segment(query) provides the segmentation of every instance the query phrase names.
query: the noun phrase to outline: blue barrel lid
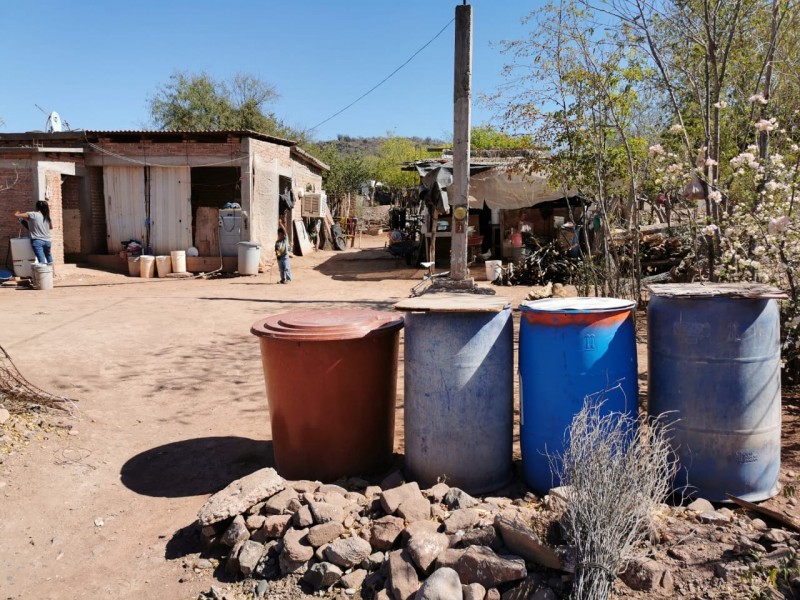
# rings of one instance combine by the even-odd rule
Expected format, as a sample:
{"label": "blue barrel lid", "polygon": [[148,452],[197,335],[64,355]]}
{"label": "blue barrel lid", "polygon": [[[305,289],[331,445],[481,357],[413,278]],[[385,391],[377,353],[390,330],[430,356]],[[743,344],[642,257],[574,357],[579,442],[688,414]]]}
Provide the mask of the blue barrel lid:
{"label": "blue barrel lid", "polygon": [[570,298],[551,298],[523,302],[519,305],[521,311],[537,312],[582,313],[594,313],[613,312],[633,309],[636,305],[635,301],[614,298],[598,297],[574,297]]}

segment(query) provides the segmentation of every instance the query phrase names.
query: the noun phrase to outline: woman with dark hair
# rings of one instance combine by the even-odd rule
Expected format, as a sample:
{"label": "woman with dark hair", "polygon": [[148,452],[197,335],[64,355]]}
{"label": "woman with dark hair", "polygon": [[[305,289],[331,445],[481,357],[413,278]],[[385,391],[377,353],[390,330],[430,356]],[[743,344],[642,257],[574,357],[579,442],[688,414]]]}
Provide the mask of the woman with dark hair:
{"label": "woman with dark hair", "polygon": [[42,264],[52,265],[53,261],[51,253],[51,240],[50,229],[52,229],[52,225],[50,217],[49,206],[46,201],[36,201],[35,210],[27,212],[23,211],[19,211],[15,212],[15,217],[22,219],[27,219],[31,238],[31,243],[38,262]]}

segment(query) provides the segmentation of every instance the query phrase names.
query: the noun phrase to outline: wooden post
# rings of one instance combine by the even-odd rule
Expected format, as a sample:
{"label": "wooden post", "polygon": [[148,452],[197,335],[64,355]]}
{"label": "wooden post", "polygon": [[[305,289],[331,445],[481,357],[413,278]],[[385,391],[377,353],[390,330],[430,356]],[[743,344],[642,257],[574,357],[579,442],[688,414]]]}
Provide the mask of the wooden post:
{"label": "wooden post", "polygon": [[465,4],[456,7],[455,16],[454,102],[454,114],[453,181],[450,196],[454,214],[452,232],[450,279],[463,281],[468,277],[467,256],[467,236],[470,158],[472,43],[472,6]]}

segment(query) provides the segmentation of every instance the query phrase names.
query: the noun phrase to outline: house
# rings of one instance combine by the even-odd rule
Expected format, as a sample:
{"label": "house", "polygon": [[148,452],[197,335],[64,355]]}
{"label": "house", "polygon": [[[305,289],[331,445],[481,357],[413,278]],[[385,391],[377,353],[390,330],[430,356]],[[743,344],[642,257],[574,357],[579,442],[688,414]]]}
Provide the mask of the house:
{"label": "house", "polygon": [[[247,130],[235,131],[80,131],[49,133],[0,133],[0,241],[0,264],[9,264],[9,246],[4,239],[20,235],[21,227],[12,212],[32,208],[37,199],[49,201],[53,226],[53,255],[55,263],[84,261],[113,268],[127,268],[113,257],[124,249],[124,242],[135,238],[157,255],[198,246],[199,227],[198,216],[223,208],[228,202],[241,204],[240,241],[260,241],[263,261],[270,260],[279,222],[280,193],[287,191],[322,191],[322,174],[330,168],[298,146],[296,142]],[[300,202],[281,219],[289,227],[292,220],[301,218]],[[219,249],[207,245],[206,255],[218,257]]]}

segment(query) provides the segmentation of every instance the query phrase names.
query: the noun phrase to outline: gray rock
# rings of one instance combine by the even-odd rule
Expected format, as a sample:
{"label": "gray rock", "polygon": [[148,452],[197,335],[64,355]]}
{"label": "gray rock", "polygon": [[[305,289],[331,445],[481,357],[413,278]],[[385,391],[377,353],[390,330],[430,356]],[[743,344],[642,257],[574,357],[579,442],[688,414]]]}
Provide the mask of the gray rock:
{"label": "gray rock", "polygon": [[436,560],[435,565],[436,569],[448,567],[453,569],[458,562],[465,553],[467,549],[455,549],[451,548],[440,553]]}
{"label": "gray rock", "polygon": [[333,493],[337,493],[343,496],[348,492],[344,487],[334,484],[323,484],[317,489],[317,493],[325,494],[333,492]]}
{"label": "gray rock", "polygon": [[504,515],[498,515],[495,519],[495,527],[499,532],[505,546],[512,552],[528,560],[553,569],[563,569],[562,562],[556,552],[541,542],[535,532],[520,518],[510,518]]}
{"label": "gray rock", "polygon": [[322,494],[319,491],[316,495],[318,501],[338,506],[346,510],[353,506],[353,503],[347,499],[344,495],[333,491]]}
{"label": "gray rock", "polygon": [[[502,543],[501,539],[498,535],[496,529],[492,526],[487,526],[466,531],[459,541],[460,546],[465,548],[469,546],[476,545],[486,546],[491,548],[496,551],[500,547]],[[514,552],[518,554],[522,555],[518,552]]]}
{"label": "gray rock", "polygon": [[668,568],[661,563],[655,560],[643,557],[634,559],[628,562],[619,576],[622,581],[632,589],[639,591],[657,591],[661,593],[672,593],[674,584],[672,576]]}
{"label": "gray rock", "polygon": [[736,561],[731,562],[719,562],[714,565],[714,572],[715,576],[726,581],[730,581],[735,582],[740,580],[744,574],[750,571],[751,567],[749,565]]}
{"label": "gray rock", "polygon": [[419,534],[410,540],[406,548],[408,554],[423,573],[430,573],[437,557],[449,547],[449,539],[444,533],[428,533],[426,534]]}
{"label": "gray rock", "polygon": [[291,501],[298,498],[297,492],[291,488],[287,488],[271,497],[266,501],[264,510],[267,514],[276,515],[280,515],[288,512],[288,507]]}
{"label": "gray rock", "polygon": [[300,510],[304,505],[299,498],[293,498],[288,502],[287,508],[285,512],[293,514]]}
{"label": "gray rock", "polygon": [[426,496],[436,502],[441,502],[444,497],[450,489],[450,487],[444,483],[438,483],[433,486],[424,492]]}
{"label": "gray rock", "polygon": [[272,515],[264,518],[263,529],[265,536],[269,539],[281,538],[289,528],[293,518],[289,513],[285,515]]}
{"label": "gray rock", "polygon": [[344,575],[339,583],[340,587],[358,590],[362,588],[364,581],[368,575],[368,571],[364,569],[357,569],[345,575]]}
{"label": "gray rock", "polygon": [[238,574],[239,570],[239,555],[246,541],[239,541],[234,545],[225,562],[225,572],[232,575]]}
{"label": "gray rock", "polygon": [[753,518],[750,523],[753,528],[757,531],[765,531],[769,528],[765,521],[759,518]]}
{"label": "gray rock", "polygon": [[313,493],[317,491],[322,484],[318,481],[302,480],[292,481],[292,482],[288,484],[293,489],[299,494]]}
{"label": "gray rock", "polygon": [[358,492],[347,492],[344,497],[351,503],[359,506],[363,506],[367,504],[367,498],[362,494]]}
{"label": "gray rock", "polygon": [[232,522],[223,535],[220,541],[224,546],[233,547],[238,543],[249,539],[250,534],[245,521],[242,515],[237,515]]}
{"label": "gray rock", "polygon": [[307,505],[303,505],[293,516],[293,522],[295,527],[300,528],[304,528],[309,527],[314,524],[314,519],[310,509]]}
{"label": "gray rock", "polygon": [[698,498],[689,504],[685,509],[700,513],[709,513],[715,511],[713,504],[707,500],[702,498]]}
{"label": "gray rock", "polygon": [[418,484],[414,481],[391,489],[384,489],[380,497],[381,504],[384,510],[388,514],[394,514],[403,502],[414,499],[421,494]]}
{"label": "gray rock", "polygon": [[385,554],[382,552],[373,552],[369,557],[362,562],[361,567],[368,570],[373,570],[379,568],[384,562],[386,558]]}
{"label": "gray rock", "polygon": [[313,565],[303,574],[303,579],[316,590],[326,589],[339,582],[343,574],[342,570],[337,566],[327,562],[321,562]]}
{"label": "gray rock", "polygon": [[259,580],[256,584],[255,593],[257,598],[262,598],[265,594],[269,586],[269,582],[265,580]]}
{"label": "gray rock", "polygon": [[527,574],[524,560],[520,558],[501,557],[489,548],[478,546],[471,546],[465,550],[463,555],[459,558],[454,568],[459,575],[463,584],[479,583],[486,588],[495,587],[508,582],[524,579]]}
{"label": "gray rock", "polygon": [[496,588],[490,588],[492,589],[488,589],[486,593],[485,600],[501,600],[501,595],[498,589]]}
{"label": "gray rock", "polygon": [[443,523],[445,533],[452,534],[460,530],[466,530],[475,526],[480,521],[480,515],[477,510],[469,508],[454,510]]}
{"label": "gray rock", "polygon": [[438,532],[442,528],[438,522],[430,521],[417,521],[408,524],[402,532],[401,537],[406,541],[408,541],[416,535],[421,534],[434,533]]}
{"label": "gray rock", "polygon": [[469,585],[462,585],[462,592],[463,600],[484,600],[486,593],[485,587],[478,583],[474,583]]}
{"label": "gray rock", "polygon": [[431,506],[428,500],[419,492],[414,495],[401,503],[397,510],[397,514],[409,522],[423,521],[431,519]]}
{"label": "gray rock", "polygon": [[398,550],[390,553],[388,563],[388,584],[387,588],[393,600],[410,600],[418,590],[420,586],[420,582],[412,561],[407,552],[403,550]]}
{"label": "gray rock", "polygon": [[198,513],[198,519],[202,527],[209,525],[245,512],[252,506],[270,497],[284,489],[286,482],[273,468],[266,468],[255,472],[230,484],[220,491],[210,497],[203,505]]}
{"label": "gray rock", "polygon": [[320,524],[335,521],[341,523],[343,522],[345,515],[344,510],[338,506],[321,502],[309,502],[309,508],[315,523]]}
{"label": "gray rock", "polygon": [[337,538],[343,533],[344,529],[342,525],[334,520],[329,522],[320,524],[310,528],[307,537],[308,542],[315,548],[331,542]]}
{"label": "gray rock", "polygon": [[697,516],[698,520],[702,523],[714,525],[720,525],[729,523],[732,520],[728,517],[715,511],[711,512],[705,512],[701,513]]}
{"label": "gray rock", "polygon": [[309,561],[294,561],[283,552],[279,556],[279,567],[281,574],[285,576],[292,574],[302,575],[306,572],[309,566]]}
{"label": "gray rock", "polygon": [[768,548],[776,544],[785,543],[792,537],[785,530],[774,528],[772,529],[768,529],[764,534],[760,536],[759,541],[761,544]]}
{"label": "gray rock", "polygon": [[283,539],[283,550],[281,554],[286,556],[286,558],[293,562],[304,562],[310,560],[314,554],[314,550],[307,542],[308,529],[298,530],[290,529],[285,535]]}
{"label": "gray rock", "polygon": [[480,502],[472,497],[461,489],[453,487],[449,489],[443,498],[444,503],[452,510],[472,508]]}
{"label": "gray rock", "polygon": [[371,546],[377,550],[385,551],[391,549],[398,537],[404,529],[405,525],[402,518],[389,515],[373,521],[369,529],[368,540]]}
{"label": "gray rock", "polygon": [[5,424],[10,418],[10,413],[7,409],[3,408],[0,408],[0,425]]}
{"label": "gray rock", "polygon": [[348,538],[340,538],[331,543],[328,547],[325,553],[327,560],[345,569],[348,569],[360,564],[371,555],[372,549],[369,543],[361,538],[357,537],[352,537]]}
{"label": "gray rock", "polygon": [[238,555],[239,565],[239,569],[246,577],[252,574],[262,557],[263,557],[265,548],[262,544],[248,540],[244,542],[244,544]]}
{"label": "gray rock", "polygon": [[374,498],[379,497],[382,492],[381,486],[369,486],[365,488],[364,495],[368,502]]}
{"label": "gray rock", "polygon": [[415,600],[463,600],[463,593],[461,584],[458,573],[452,569],[448,568],[437,569],[427,580],[425,580],[415,595]]}

